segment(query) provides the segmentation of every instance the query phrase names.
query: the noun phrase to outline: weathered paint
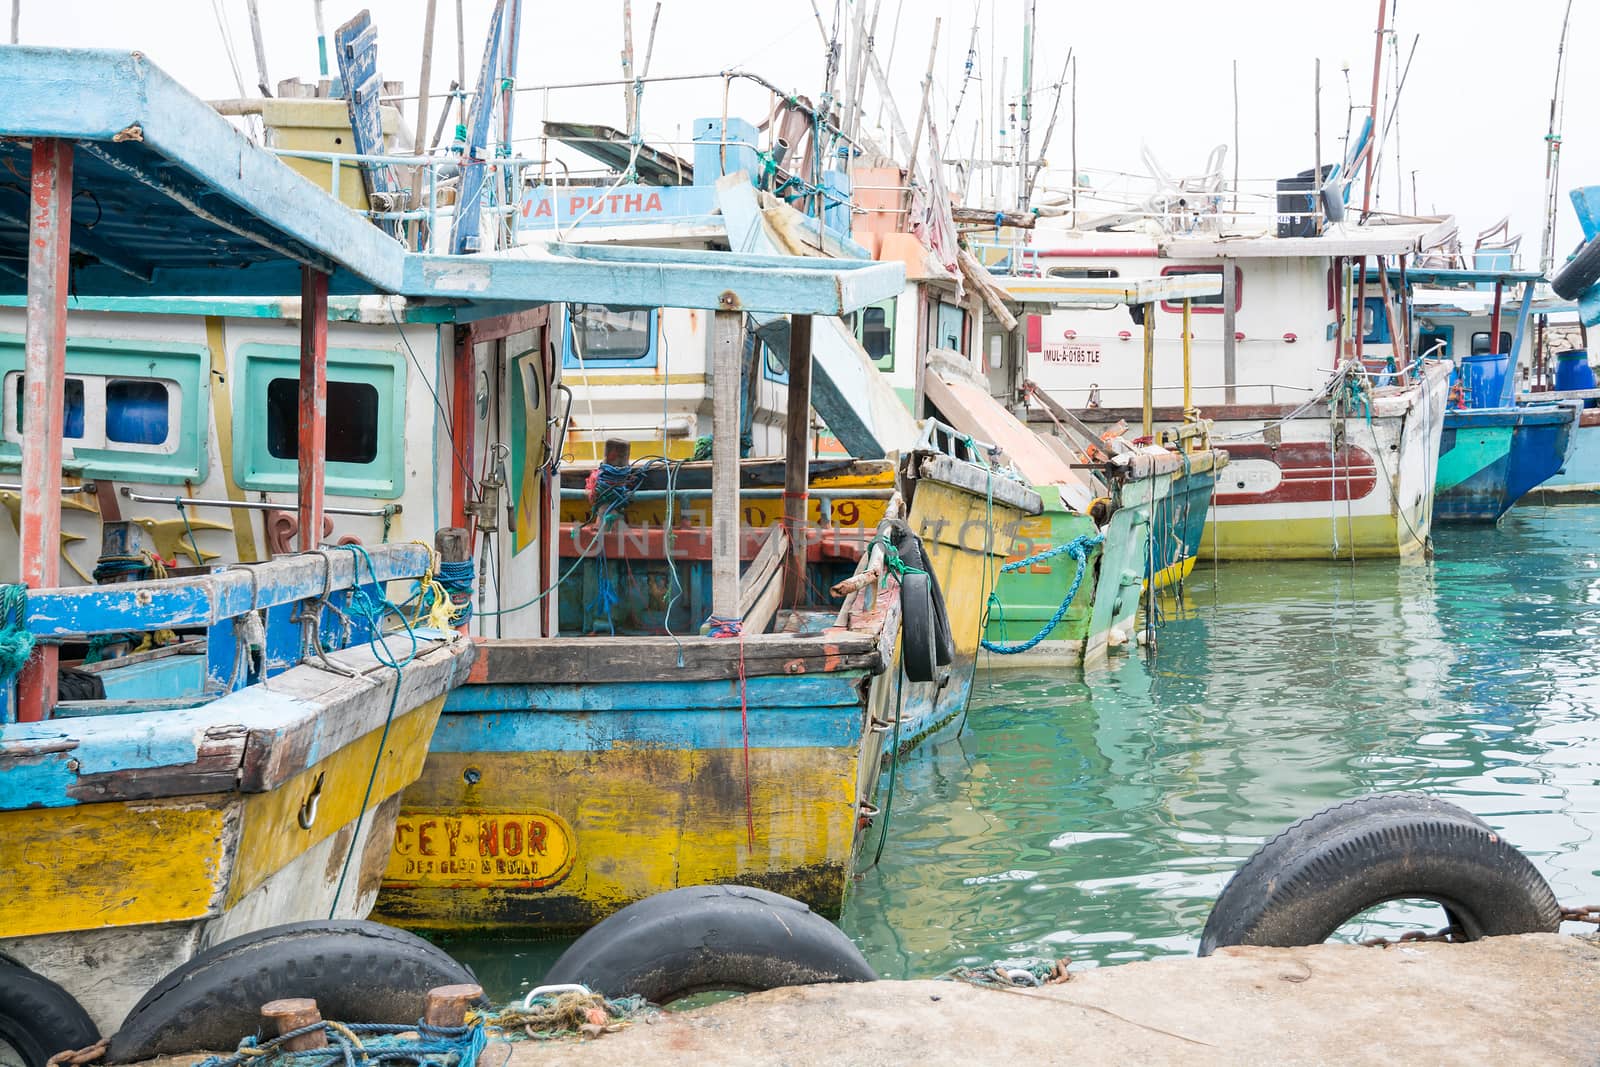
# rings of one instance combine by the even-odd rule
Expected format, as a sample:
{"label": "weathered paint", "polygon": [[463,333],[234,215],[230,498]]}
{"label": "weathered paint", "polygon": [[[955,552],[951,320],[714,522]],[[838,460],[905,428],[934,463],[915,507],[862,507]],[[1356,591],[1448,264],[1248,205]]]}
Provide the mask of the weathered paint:
{"label": "weathered paint", "polygon": [[394,829],[394,842],[385,873],[385,881],[428,887],[453,887],[545,889],[558,883],[570,873],[577,855],[573,831],[560,816],[543,809],[512,812],[461,811],[443,816],[430,812],[400,814]]}
{"label": "weathered paint", "polygon": [[1518,407],[1447,412],[1436,483],[1435,515],[1439,521],[1495,522],[1518,500],[1556,474],[1571,457],[1578,429],[1577,406],[1531,405]]}
{"label": "weathered paint", "polygon": [[[1208,558],[1214,551],[1220,560],[1278,560],[1310,558],[1311,546],[1317,546],[1323,559],[1332,555],[1328,518],[1276,519],[1264,518],[1245,521],[1235,520],[1224,523],[1208,522],[1202,541],[1201,555]],[[1352,549],[1357,559],[1388,558],[1421,554],[1422,546],[1410,533],[1402,528],[1400,517],[1389,515],[1357,515],[1348,522],[1343,514],[1338,517],[1340,559],[1346,558]],[[1221,529],[1220,541],[1213,546],[1213,536]]]}
{"label": "weathered paint", "polygon": [[446,834],[447,824],[485,812],[550,812],[571,828],[573,853],[570,872],[547,885],[437,885],[433,875],[415,870],[416,838],[398,840],[374,916],[407,927],[440,931],[534,932],[585,927],[633,901],[677,886],[732,881],[782,886],[821,911],[838,912],[856,835],[856,747],[761,748],[752,739],[747,822],[743,747],[699,749],[645,745],[593,751],[431,753],[421,779],[404,794],[404,826],[437,820],[440,833],[431,843],[440,859],[481,859],[478,841]]}
{"label": "weathered paint", "polygon": [[382,730],[372,731],[301,771],[273,791],[250,796],[244,806],[236,868],[228,885],[226,905],[230,907],[293,858],[358,818],[371,781],[369,807],[396,793],[417,779],[445,698],[441,696],[395,716],[385,741]]}
{"label": "weathered paint", "polygon": [[76,808],[26,809],[0,812],[0,885],[0,930],[10,937],[86,929],[191,920],[215,913],[227,886],[239,818],[238,803],[215,797],[86,805]]}

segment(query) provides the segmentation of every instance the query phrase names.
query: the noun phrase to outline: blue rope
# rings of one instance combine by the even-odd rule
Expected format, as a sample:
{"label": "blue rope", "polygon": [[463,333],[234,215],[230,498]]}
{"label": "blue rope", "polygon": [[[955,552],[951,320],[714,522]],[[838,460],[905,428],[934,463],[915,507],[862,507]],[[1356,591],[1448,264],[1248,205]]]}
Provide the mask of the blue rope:
{"label": "blue rope", "polygon": [[[448,594],[455,617],[463,624],[470,619],[472,611],[471,602],[473,585],[475,580],[475,565],[472,558],[460,561],[439,561],[435,576],[439,584]],[[425,594],[421,612],[425,615],[431,607],[431,597]]]}
{"label": "blue rope", "polygon": [[709,631],[708,636],[712,638],[734,638],[742,635],[742,618],[725,618],[713,614],[708,616]]}
{"label": "blue rope", "polygon": [[[353,1067],[385,1063],[406,1063],[436,1067],[474,1067],[487,1044],[487,1036],[481,1019],[460,1027],[432,1027],[419,1020],[416,1024],[333,1023],[322,1021],[301,1027],[262,1043],[253,1036],[244,1037],[233,1056],[212,1056],[196,1067],[262,1067],[269,1063],[287,1062],[306,1067]],[[281,1048],[289,1039],[320,1031],[330,1040],[327,1047],[298,1051]],[[415,1037],[401,1036],[415,1032]]]}
{"label": "blue rope", "polygon": [[0,585],[0,684],[7,684],[19,673],[30,657],[35,645],[35,637],[27,628],[25,620],[27,586],[19,584]]}
{"label": "blue rope", "polygon": [[1065,544],[1003,566],[1002,573],[1012,572],[1064,553],[1077,560],[1076,574],[1062,602],[1050,618],[1034,636],[1023,642],[1011,643],[992,642],[986,639],[981,640],[982,647],[992,653],[1007,655],[1023,653],[1038,645],[1064,618],[1079,589],[1087,569],[1088,550],[1104,541],[1103,534],[1078,536]]}

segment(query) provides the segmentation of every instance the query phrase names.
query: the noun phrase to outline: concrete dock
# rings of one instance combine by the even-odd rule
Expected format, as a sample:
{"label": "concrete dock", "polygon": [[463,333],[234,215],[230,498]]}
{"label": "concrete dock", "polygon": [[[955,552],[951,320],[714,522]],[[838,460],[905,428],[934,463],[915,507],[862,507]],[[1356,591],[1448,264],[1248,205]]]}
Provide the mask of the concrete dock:
{"label": "concrete dock", "polygon": [[1381,948],[1330,945],[1290,949],[1233,949],[1214,957],[1133,963],[1076,974],[1065,984],[1033,989],[994,989],[941,980],[795,987],[732,1000],[691,1012],[671,1013],[585,1043],[518,1043],[507,1055],[491,1045],[483,1067],[598,1067],[602,1065],[807,1065],[1074,1064],[1215,1064],[1594,1065],[1600,1062],[1600,943],[1560,935],[1523,935],[1460,945],[1421,943]]}

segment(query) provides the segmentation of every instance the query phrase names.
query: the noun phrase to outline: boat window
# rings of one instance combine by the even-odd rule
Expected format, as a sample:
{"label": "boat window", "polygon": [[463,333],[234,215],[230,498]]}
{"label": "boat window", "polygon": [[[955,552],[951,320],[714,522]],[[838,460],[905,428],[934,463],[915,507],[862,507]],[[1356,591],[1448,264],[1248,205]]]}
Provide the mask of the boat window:
{"label": "boat window", "polygon": [[[1121,275],[1116,268],[1069,266],[1051,267],[1047,272],[1048,277],[1075,279],[1116,279]],[[1108,301],[1104,303],[1081,305],[1075,305],[1074,310],[1114,310],[1118,305],[1116,301]]]}
{"label": "boat window", "polygon": [[[139,341],[120,338],[77,338],[67,346],[63,404],[63,441],[71,450],[74,469],[86,478],[121,481],[171,483],[204,481],[207,469],[207,433],[210,398],[205,345]],[[4,414],[0,436],[0,467],[12,467],[20,460],[24,409],[22,389],[23,338],[0,336],[0,411]]]}
{"label": "boat window", "polygon": [[[390,348],[329,348],[327,360],[327,413],[325,448],[325,483],[327,494],[392,499],[403,493],[405,477],[406,357]],[[235,409],[233,463],[236,483],[249,491],[292,492],[298,487],[299,427],[298,348],[293,346],[246,343],[238,348],[239,365],[231,384]],[[426,435],[413,443],[423,456],[429,453]]]}
{"label": "boat window", "polygon": [[[1470,354],[1475,355],[1490,354],[1489,342],[1490,336],[1490,331],[1481,331],[1472,333],[1470,348]],[[1512,334],[1506,331],[1501,331],[1499,335],[1500,343],[1495,352],[1501,354],[1511,352]]]}
{"label": "boat window", "polygon": [[965,353],[964,343],[966,320],[965,310],[959,306],[939,301],[936,305],[936,317],[933,347],[958,352]]}
{"label": "boat window", "polygon": [[1361,338],[1364,343],[1382,344],[1390,341],[1384,298],[1380,296],[1369,296],[1364,299],[1361,309]]}
{"label": "boat window", "polygon": [[570,306],[567,336],[567,364],[573,366],[602,361],[630,361],[636,364],[649,358],[652,354],[655,312],[652,308],[622,307],[599,304],[575,304]]}
{"label": "boat window", "polygon": [[105,435],[107,441],[125,444],[160,445],[169,437],[170,402],[168,388],[163,382],[146,379],[117,379],[106,382],[105,390]]}
{"label": "boat window", "polygon": [[[84,435],[84,382],[78,378],[66,378],[64,384],[64,428],[63,437],[68,440],[81,439]],[[18,433],[25,424],[24,417],[25,408],[22,375],[18,374],[12,377],[15,405],[15,427]]]}
{"label": "boat window", "polygon": [[[1193,314],[1221,314],[1224,310],[1222,296],[1218,294],[1192,298],[1190,302]],[[1205,274],[1221,276],[1222,265],[1165,266],[1161,272],[1162,276]],[[1235,266],[1234,311],[1239,311],[1242,307],[1243,285],[1242,269]],[[1163,311],[1182,314],[1183,302],[1179,301],[1162,301],[1161,306]]]}
{"label": "boat window", "polygon": [[1418,351],[1420,355],[1436,358],[1448,358],[1452,355],[1453,341],[1453,328],[1448,326],[1426,326],[1420,329]]}
{"label": "boat window", "polygon": [[[325,455],[327,462],[369,464],[376,460],[378,449],[378,430],[380,425],[379,394],[370,383],[331,380],[327,381],[327,411]],[[298,380],[294,378],[275,378],[268,384],[266,438],[268,451],[275,459],[298,460]]]}

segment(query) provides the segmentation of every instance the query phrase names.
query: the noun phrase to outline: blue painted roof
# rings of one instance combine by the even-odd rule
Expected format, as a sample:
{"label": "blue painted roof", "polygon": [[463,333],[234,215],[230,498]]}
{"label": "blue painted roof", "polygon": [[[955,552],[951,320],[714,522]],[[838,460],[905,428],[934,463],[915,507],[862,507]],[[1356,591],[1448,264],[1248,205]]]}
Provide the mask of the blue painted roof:
{"label": "blue painted roof", "polygon": [[[1446,268],[1430,269],[1407,266],[1405,277],[1410,284],[1449,286],[1485,283],[1503,282],[1509,285],[1544,281],[1543,275],[1539,271]],[[1391,279],[1398,279],[1401,273],[1397,267],[1389,267],[1387,271]]]}
{"label": "blue painted roof", "polygon": [[567,245],[470,256],[417,255],[239,133],[230,123],[137,52],[0,46],[0,168],[0,242],[0,294],[25,291],[30,138],[51,136],[75,143],[72,292],[80,296],[286,295],[299,293],[301,265],[327,270],[332,293],[382,293],[523,305],[565,300],[788,313],[838,314],[898,293],[904,284],[900,265],[656,249],[579,248]]}

